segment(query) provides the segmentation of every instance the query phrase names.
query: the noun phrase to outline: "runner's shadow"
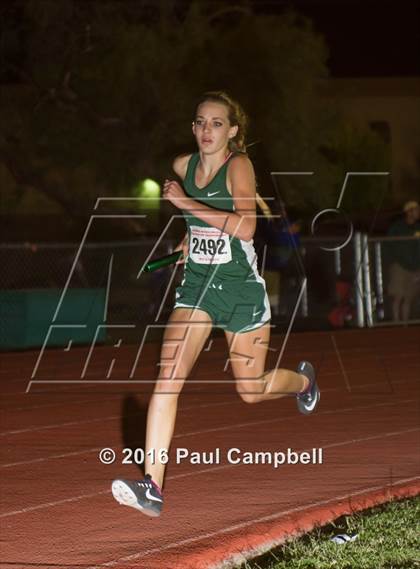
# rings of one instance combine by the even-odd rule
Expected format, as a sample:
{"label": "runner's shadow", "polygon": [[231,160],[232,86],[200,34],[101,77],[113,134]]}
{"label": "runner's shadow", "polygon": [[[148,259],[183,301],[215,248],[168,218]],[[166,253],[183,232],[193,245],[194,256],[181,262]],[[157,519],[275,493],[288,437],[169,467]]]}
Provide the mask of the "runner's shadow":
{"label": "runner's shadow", "polygon": [[135,450],[140,449],[145,450],[146,444],[147,403],[141,402],[132,394],[129,394],[124,397],[122,404],[121,425],[122,438],[124,449],[130,449],[132,452],[130,456],[126,450],[123,459],[127,458],[131,463],[136,465],[144,477],[144,461],[140,462],[143,459],[141,450]]}

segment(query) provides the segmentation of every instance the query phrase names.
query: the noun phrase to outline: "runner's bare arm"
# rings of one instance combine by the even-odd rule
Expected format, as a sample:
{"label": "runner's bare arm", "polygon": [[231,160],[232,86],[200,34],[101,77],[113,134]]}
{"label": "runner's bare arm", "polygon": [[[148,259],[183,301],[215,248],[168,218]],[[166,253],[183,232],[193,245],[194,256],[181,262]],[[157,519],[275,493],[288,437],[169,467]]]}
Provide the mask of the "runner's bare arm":
{"label": "runner's bare arm", "polygon": [[[187,154],[179,155],[173,160],[172,167],[177,176],[184,180],[185,178],[189,160],[191,156],[191,152]],[[184,236],[178,244],[174,249],[174,251],[183,250],[183,259],[177,262],[177,264],[183,263],[188,253],[188,240],[188,232],[186,232]]]}

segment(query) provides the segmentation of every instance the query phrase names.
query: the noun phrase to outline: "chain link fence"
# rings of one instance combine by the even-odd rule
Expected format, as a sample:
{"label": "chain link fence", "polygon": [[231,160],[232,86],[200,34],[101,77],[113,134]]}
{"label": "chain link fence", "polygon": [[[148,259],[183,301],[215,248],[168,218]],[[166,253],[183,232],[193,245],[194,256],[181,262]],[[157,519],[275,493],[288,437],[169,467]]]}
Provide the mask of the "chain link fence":
{"label": "chain link fence", "polygon": [[[2,268],[0,279],[0,294],[2,298],[2,336],[10,335],[10,321],[22,317],[20,304],[9,302],[11,292],[56,291],[55,304],[72,291],[90,291],[93,297],[100,293],[102,306],[96,312],[102,311],[107,343],[115,342],[123,335],[126,340],[139,342],[146,326],[155,323],[162,324],[166,321],[173,307],[175,288],[182,279],[182,266],[173,266],[151,273],[140,272],[144,263],[153,250],[153,258],[164,256],[173,250],[175,242],[169,239],[160,241],[157,246],[154,238],[143,238],[133,241],[83,244],[48,243],[0,244],[0,260]],[[389,264],[384,251],[384,242],[387,238],[369,238],[365,235],[356,234],[347,246],[340,248],[341,238],[302,238],[298,249],[293,250],[287,264],[281,271],[279,305],[272,320],[276,332],[285,332],[292,321],[294,330],[314,330],[356,326],[370,326],[392,323],[392,312],[388,289]],[[271,251],[264,243],[256,241],[259,271],[264,275],[266,260]],[[410,322],[417,322],[420,316],[420,304],[418,296],[413,301]]]}
{"label": "chain link fence", "polygon": [[[367,325],[372,326],[382,326],[416,324],[420,323],[420,240],[419,236],[384,237],[369,237],[365,234],[362,239],[363,255],[364,291]],[[404,249],[408,244],[410,253],[410,268],[404,267],[407,261]],[[404,315],[404,303],[406,314]]]}
{"label": "chain link fence", "polygon": [[[0,245],[0,261],[3,268],[0,279],[1,314],[0,345],[10,345],[10,323],[20,319],[20,326],[24,325],[22,311],[24,310],[23,303],[36,296],[39,307],[37,318],[44,298],[51,298],[47,293],[55,292],[55,302],[57,306],[64,291],[64,308],[66,297],[85,291],[93,297],[100,295],[103,308],[103,321],[110,326],[107,335],[107,342],[114,342],[114,335],[111,326],[132,325],[132,337],[140,333],[148,323],[153,322],[158,312],[160,319],[166,319],[171,308],[171,289],[164,297],[171,274],[172,268],[160,270],[154,273],[139,273],[146,259],[156,242],[152,239],[142,239],[137,241],[101,243],[85,243],[81,249],[79,244],[43,243],[7,244]],[[162,241],[154,251],[156,257],[166,255],[175,244],[171,241]],[[66,308],[65,313],[68,322],[68,313],[71,308]],[[84,314],[84,319],[88,318],[90,313]],[[175,279],[171,288],[177,283]]]}

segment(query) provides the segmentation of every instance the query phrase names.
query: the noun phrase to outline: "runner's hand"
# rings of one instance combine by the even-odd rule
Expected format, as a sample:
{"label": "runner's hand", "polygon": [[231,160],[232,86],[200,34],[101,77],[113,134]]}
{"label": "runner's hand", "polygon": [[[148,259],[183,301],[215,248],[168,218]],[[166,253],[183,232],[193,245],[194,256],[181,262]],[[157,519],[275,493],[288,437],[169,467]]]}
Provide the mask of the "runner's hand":
{"label": "runner's hand", "polygon": [[188,255],[189,246],[189,242],[188,233],[186,233],[184,237],[176,247],[173,252],[182,250],[183,252],[183,257],[182,257],[175,263],[178,264],[184,264],[186,259]]}
{"label": "runner's hand", "polygon": [[163,197],[172,203],[172,204],[180,209],[183,207],[183,203],[187,197],[182,187],[177,181],[171,180],[166,179],[164,183],[163,190]]}

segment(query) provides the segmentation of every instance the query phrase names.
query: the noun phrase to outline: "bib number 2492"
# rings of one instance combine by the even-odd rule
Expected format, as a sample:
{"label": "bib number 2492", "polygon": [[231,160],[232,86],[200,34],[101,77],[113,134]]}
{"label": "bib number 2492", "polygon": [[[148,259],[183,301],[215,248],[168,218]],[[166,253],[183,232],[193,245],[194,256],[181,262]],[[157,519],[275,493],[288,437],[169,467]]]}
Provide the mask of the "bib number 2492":
{"label": "bib number 2492", "polygon": [[191,240],[189,256],[194,262],[202,264],[222,264],[232,260],[230,242],[228,234],[222,233],[219,229],[195,226],[191,226]]}

